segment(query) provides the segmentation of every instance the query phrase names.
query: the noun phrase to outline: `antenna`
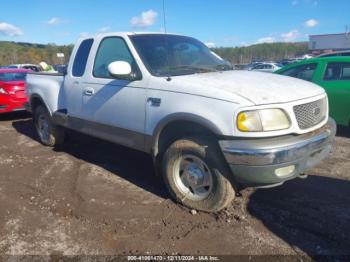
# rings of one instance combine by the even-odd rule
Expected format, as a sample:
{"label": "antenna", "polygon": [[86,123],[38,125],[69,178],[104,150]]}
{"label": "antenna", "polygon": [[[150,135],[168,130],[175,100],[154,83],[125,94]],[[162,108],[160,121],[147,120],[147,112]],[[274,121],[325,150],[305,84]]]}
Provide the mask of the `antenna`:
{"label": "antenna", "polygon": [[[166,33],[167,35],[166,20],[165,3],[165,0],[162,0],[163,8],[163,22],[164,30],[163,41],[164,47],[168,46],[167,45],[166,35],[165,37]],[[169,57],[168,53],[167,52],[165,56],[167,66],[169,67],[170,66]],[[169,74],[166,79],[168,82],[172,80],[171,76]]]}
{"label": "antenna", "polygon": [[165,4],[165,0],[162,0],[163,6],[163,22],[164,32],[166,35],[167,32],[166,23],[166,19]]}

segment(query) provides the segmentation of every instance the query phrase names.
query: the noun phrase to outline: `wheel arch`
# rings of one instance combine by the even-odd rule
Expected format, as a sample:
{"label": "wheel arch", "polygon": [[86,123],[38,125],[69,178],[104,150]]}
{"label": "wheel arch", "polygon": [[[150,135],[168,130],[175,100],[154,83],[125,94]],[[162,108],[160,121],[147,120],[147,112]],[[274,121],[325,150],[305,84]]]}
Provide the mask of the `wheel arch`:
{"label": "wheel arch", "polygon": [[179,113],[170,115],[162,119],[157,125],[154,132],[149,146],[151,150],[153,157],[157,157],[159,154],[163,153],[168,144],[172,142],[176,139],[181,138],[187,136],[198,134],[205,135],[211,135],[218,136],[223,135],[219,127],[211,121],[201,116],[196,115],[188,113]]}
{"label": "wheel arch", "polygon": [[52,113],[50,109],[44,101],[41,96],[37,94],[33,94],[32,96],[31,94],[30,101],[30,105],[32,112],[34,112],[36,107],[39,107],[37,106],[41,105],[45,106],[48,111],[50,114],[51,115]]}

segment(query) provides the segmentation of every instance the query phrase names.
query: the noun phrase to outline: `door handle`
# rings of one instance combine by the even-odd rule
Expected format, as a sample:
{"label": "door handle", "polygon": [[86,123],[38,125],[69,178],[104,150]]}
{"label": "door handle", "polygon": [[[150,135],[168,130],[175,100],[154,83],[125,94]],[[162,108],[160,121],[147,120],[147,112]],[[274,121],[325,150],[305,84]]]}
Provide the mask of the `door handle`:
{"label": "door handle", "polygon": [[85,89],[83,94],[86,96],[90,96],[94,95],[94,89],[90,88],[86,88],[88,89]]}

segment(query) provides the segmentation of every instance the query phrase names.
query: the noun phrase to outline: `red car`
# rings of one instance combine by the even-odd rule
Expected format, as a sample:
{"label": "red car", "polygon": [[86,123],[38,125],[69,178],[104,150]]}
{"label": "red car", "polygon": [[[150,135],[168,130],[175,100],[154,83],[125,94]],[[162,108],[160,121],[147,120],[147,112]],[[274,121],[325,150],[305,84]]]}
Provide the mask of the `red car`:
{"label": "red car", "polygon": [[24,110],[24,105],[28,100],[25,90],[25,78],[27,73],[31,71],[23,69],[0,69],[0,114],[9,112],[16,111]]}

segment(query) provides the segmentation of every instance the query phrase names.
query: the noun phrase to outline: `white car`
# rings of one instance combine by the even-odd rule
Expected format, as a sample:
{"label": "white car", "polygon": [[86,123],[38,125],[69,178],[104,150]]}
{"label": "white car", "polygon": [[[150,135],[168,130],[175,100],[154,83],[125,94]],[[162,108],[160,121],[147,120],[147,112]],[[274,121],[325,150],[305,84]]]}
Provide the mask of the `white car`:
{"label": "white car", "polygon": [[268,72],[271,73],[282,68],[283,66],[279,64],[275,63],[258,63],[249,70],[254,71]]}
{"label": "white car", "polygon": [[8,68],[14,68],[23,69],[27,69],[35,72],[39,72],[43,70],[42,69],[40,65],[32,64],[11,64],[13,65],[9,65]]}
{"label": "white car", "polygon": [[235,192],[247,186],[269,187],[279,185],[288,180],[301,176],[308,169],[315,166],[328,156],[335,133],[335,122],[328,118],[327,96],[324,90],[313,83],[279,75],[245,71],[232,71],[232,66],[216,56],[201,42],[193,38],[179,35],[150,33],[108,33],[79,39],[73,50],[66,74],[34,73],[27,75],[27,90],[30,102],[26,107],[33,112],[34,123],[41,141],[44,145],[53,146],[63,143],[66,128],[71,129],[148,153],[153,157],[156,171],[162,176],[172,197],[190,208],[212,212],[225,208],[235,196]]}

